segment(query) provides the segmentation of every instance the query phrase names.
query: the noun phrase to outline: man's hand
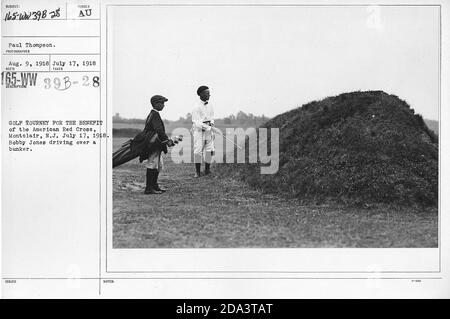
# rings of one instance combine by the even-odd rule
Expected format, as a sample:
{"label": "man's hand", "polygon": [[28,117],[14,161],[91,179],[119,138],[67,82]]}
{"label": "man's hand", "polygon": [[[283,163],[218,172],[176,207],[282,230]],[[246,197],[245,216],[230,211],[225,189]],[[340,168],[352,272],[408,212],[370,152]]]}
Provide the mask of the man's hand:
{"label": "man's hand", "polygon": [[202,130],[203,132],[208,131],[209,131],[213,128],[212,127],[211,125],[207,123],[203,123],[202,126]]}
{"label": "man's hand", "polygon": [[168,147],[173,147],[175,144],[173,140],[172,139],[168,139],[167,144]]}
{"label": "man's hand", "polygon": [[215,125],[210,121],[204,121],[202,126],[205,130],[209,130]]}

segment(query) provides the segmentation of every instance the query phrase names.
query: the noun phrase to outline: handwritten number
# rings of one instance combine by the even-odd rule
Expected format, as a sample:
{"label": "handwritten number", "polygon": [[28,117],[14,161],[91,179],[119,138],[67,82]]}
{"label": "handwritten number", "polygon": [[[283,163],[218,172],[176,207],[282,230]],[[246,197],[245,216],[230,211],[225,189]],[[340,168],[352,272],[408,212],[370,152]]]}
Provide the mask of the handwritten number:
{"label": "handwritten number", "polygon": [[46,19],[49,14],[51,19],[60,17],[60,8],[57,8],[57,9],[49,12],[48,10],[39,11],[18,12],[12,12],[10,11],[5,13],[4,19],[5,21],[12,20],[37,20]]}
{"label": "handwritten number", "polygon": [[60,8],[56,9],[58,10],[52,11],[50,13],[51,18],[56,18],[60,16]]}

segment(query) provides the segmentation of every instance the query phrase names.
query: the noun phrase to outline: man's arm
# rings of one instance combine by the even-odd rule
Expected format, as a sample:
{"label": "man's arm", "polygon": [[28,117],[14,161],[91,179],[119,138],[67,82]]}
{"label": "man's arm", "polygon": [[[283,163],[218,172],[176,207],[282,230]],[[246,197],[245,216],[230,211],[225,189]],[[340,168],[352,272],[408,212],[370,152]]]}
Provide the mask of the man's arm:
{"label": "man's arm", "polygon": [[197,108],[195,108],[192,113],[192,121],[195,128],[199,129],[210,130],[211,128],[210,126],[203,123],[201,119]]}
{"label": "man's arm", "polygon": [[212,124],[214,125],[214,109],[211,105],[209,108],[210,108],[209,113],[209,117]]}

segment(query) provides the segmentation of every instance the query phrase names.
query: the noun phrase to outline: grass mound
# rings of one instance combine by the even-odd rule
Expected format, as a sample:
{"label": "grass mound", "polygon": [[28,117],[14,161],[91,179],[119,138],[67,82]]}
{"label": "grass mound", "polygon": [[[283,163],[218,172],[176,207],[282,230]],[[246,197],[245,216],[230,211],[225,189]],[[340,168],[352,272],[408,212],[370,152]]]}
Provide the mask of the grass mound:
{"label": "grass mound", "polygon": [[323,200],[331,199],[346,203],[392,203],[404,205],[416,204],[428,206],[436,206],[438,199],[438,136],[427,127],[421,115],[415,113],[405,101],[381,91],[368,91],[347,93],[306,104],[301,107],[279,115],[260,127],[280,128],[279,153],[280,157],[279,170],[275,175],[260,175],[260,164],[223,164],[218,170],[224,174],[232,175],[266,191],[283,194],[303,199]]}

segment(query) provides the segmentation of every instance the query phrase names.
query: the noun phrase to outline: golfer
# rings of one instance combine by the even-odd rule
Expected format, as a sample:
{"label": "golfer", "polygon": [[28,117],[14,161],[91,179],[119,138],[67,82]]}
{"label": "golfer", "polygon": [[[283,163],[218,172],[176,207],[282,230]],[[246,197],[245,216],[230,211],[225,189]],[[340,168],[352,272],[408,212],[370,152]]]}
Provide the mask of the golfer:
{"label": "golfer", "polygon": [[192,119],[193,125],[192,129],[194,141],[194,160],[196,173],[195,174],[195,178],[200,177],[201,173],[201,163],[205,161],[205,175],[210,174],[210,166],[214,152],[214,133],[212,129],[214,125],[214,110],[209,100],[210,98],[210,89],[206,86],[200,86],[197,90],[197,94],[199,98],[192,112]]}

